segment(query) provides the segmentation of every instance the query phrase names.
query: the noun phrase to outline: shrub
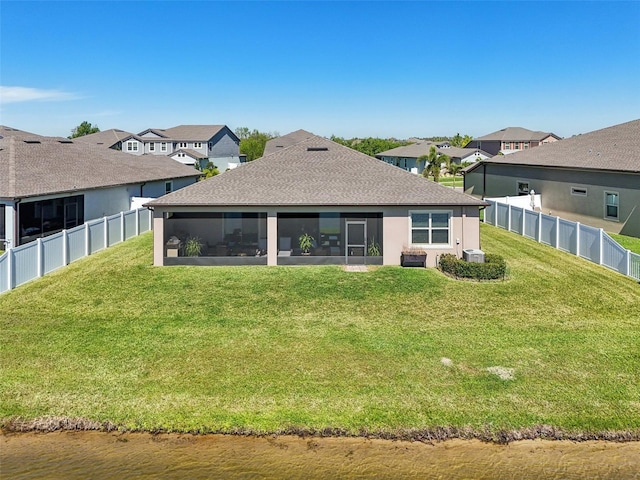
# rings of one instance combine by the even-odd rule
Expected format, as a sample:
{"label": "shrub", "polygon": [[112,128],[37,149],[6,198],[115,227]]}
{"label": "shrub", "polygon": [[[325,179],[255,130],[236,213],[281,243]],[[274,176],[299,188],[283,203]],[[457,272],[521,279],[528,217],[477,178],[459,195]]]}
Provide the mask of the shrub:
{"label": "shrub", "polygon": [[497,279],[501,277],[504,279],[506,272],[506,263],[500,255],[490,254],[485,254],[485,263],[468,262],[462,259],[458,259],[454,254],[445,254],[440,257],[439,263],[441,271],[453,275],[457,278],[470,278],[480,280],[488,280]]}

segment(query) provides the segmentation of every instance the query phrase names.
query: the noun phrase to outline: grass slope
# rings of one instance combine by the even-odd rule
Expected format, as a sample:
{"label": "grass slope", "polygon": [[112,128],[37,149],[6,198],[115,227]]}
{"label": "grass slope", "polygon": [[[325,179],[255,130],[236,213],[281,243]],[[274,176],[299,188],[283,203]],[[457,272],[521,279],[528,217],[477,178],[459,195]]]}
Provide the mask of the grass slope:
{"label": "grass slope", "polygon": [[[0,419],[58,416],[108,421],[130,428],[207,431],[245,429],[272,432],[290,427],[388,431],[441,426],[468,427],[493,431],[544,424],[575,432],[640,429],[640,287],[629,279],[588,262],[493,227],[482,225],[482,246],[485,251],[504,255],[510,268],[508,281],[495,283],[458,282],[433,269],[380,268],[366,273],[348,273],[337,267],[152,267],[152,235],[147,234],[73,264],[66,268],[0,296],[1,359],[0,386]],[[497,366],[514,369],[514,380],[503,380],[485,369]],[[449,367],[441,363],[444,356],[453,362]]]}

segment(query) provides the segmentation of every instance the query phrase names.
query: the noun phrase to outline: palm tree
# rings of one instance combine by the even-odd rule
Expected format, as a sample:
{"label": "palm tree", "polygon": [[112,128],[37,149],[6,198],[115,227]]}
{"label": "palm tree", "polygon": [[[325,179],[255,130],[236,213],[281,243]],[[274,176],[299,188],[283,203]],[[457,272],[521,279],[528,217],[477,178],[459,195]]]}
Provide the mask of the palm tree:
{"label": "palm tree", "polygon": [[460,172],[460,171],[463,167],[461,164],[451,163],[449,167],[449,171],[453,176],[454,177],[453,184],[454,189],[456,185],[455,183],[457,174],[458,176]]}
{"label": "palm tree", "polygon": [[418,158],[418,163],[427,162],[423,171],[423,176],[428,177],[429,175],[433,176],[434,181],[438,182],[439,180],[441,164],[442,160],[440,155],[437,151],[435,146],[432,145],[428,155],[424,155]]}

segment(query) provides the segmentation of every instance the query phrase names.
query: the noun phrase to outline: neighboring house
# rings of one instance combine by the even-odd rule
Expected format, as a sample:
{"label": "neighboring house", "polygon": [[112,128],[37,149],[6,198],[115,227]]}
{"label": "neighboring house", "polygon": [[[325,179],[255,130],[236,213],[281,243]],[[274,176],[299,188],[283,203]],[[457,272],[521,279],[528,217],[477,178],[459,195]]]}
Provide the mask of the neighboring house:
{"label": "neighboring house", "polygon": [[271,154],[298,143],[314,136],[314,134],[302,129],[298,130],[285,135],[268,140],[265,145],[265,149],[263,155],[264,156]]}
{"label": "neighboring house", "polygon": [[134,155],[151,155],[168,156],[182,163],[190,165],[199,164],[202,168],[210,161],[216,165],[221,172],[234,168],[245,161],[246,156],[239,153],[239,138],[225,125],[183,125],[165,129],[148,129],[136,134],[131,133],[120,130],[109,130],[77,138],[79,141],[102,145]]}
{"label": "neighboring house", "polygon": [[136,158],[118,151],[99,147],[65,138],[39,136],[0,126],[0,170],[2,177],[0,184],[0,238],[13,247],[53,233],[80,225],[86,221],[130,209],[135,197],[155,198],[195,182],[199,174],[193,168],[182,165],[165,156],[154,158],[148,157]]}
{"label": "neighboring house", "polygon": [[533,191],[540,195],[542,212],[601,228],[610,232],[640,237],[640,119],[629,122],[565,139],[547,146],[506,156],[497,156],[468,167],[464,172],[464,188],[466,192],[482,198],[527,195]]}
{"label": "neighboring house", "polygon": [[[479,210],[485,203],[478,199],[409,173],[322,137],[313,136],[258,159],[225,174],[213,177],[162,197],[146,204],[154,211],[154,265],[194,264],[205,265],[276,265],[370,263],[389,265],[400,265],[402,249],[414,247],[427,250],[427,264],[435,267],[438,256],[444,253],[462,254],[462,249],[479,249]],[[177,245],[197,236],[203,244],[202,256],[195,258],[178,256]],[[299,246],[299,238],[305,232],[314,238],[307,256]]]}
{"label": "neighboring house", "polygon": [[542,145],[556,142],[562,138],[552,133],[537,131],[533,131],[519,127],[508,127],[478,138],[474,139],[466,145],[466,148],[473,148],[482,150],[492,156],[501,153],[505,155],[533,148]]}
{"label": "neighboring house", "polygon": [[436,147],[436,149],[439,155],[446,155],[450,157],[453,163],[460,164],[464,162],[474,162],[492,157],[488,153],[474,148],[463,148],[453,147],[447,142],[418,141],[417,143],[399,147],[375,154],[377,158],[389,164],[394,165],[410,172],[421,174],[425,167],[426,162],[418,162],[418,158],[424,155],[428,155],[432,146]]}

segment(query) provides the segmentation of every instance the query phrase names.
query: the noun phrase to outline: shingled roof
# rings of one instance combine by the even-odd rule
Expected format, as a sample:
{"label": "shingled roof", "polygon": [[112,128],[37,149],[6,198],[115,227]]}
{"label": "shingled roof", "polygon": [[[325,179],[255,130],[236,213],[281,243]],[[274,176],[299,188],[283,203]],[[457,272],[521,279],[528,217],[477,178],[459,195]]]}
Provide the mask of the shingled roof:
{"label": "shingled roof", "polygon": [[508,127],[474,139],[474,140],[485,141],[540,141],[546,138],[550,135],[555,137],[557,140],[561,138],[551,132],[533,131],[520,127]]}
{"label": "shingled roof", "polygon": [[314,134],[302,129],[290,133],[267,141],[265,145],[264,156],[271,154],[296,144],[314,136]]}
{"label": "shingled roof", "polygon": [[225,127],[225,125],[182,125],[166,129],[151,129],[154,131],[163,133],[170,139],[177,141],[198,141],[202,142],[207,141],[213,137]]}
{"label": "shingled roof", "polygon": [[149,203],[149,206],[279,206],[422,205],[444,206],[461,205],[481,206],[485,204],[476,198],[415,175],[322,137],[312,136],[287,148],[248,163],[241,167],[171,193]]}
{"label": "shingled roof", "polygon": [[87,143],[88,143],[110,147],[124,139],[135,136],[133,133],[117,129],[110,129],[108,130],[102,131],[75,138],[72,140]]}
{"label": "shingled roof", "polygon": [[[428,155],[432,146],[436,147],[436,151],[441,154],[445,154],[451,158],[459,158],[463,159],[478,152],[479,150],[475,148],[460,148],[456,147],[438,148],[438,142],[425,141],[398,147],[376,154],[377,159],[384,156],[390,157],[417,158],[424,155]],[[481,150],[479,152],[488,157],[492,155]]]}
{"label": "shingled roof", "polygon": [[16,134],[3,136],[0,140],[0,170],[2,177],[0,184],[0,197],[12,199],[90,189],[198,176],[199,172],[168,157],[162,156],[134,156],[90,143],[79,142],[60,137],[45,137],[17,132]]}
{"label": "shingled roof", "polygon": [[568,138],[557,142],[503,156],[498,155],[467,168],[466,171],[472,171],[481,164],[489,163],[577,169],[631,172],[640,172],[640,119]]}

